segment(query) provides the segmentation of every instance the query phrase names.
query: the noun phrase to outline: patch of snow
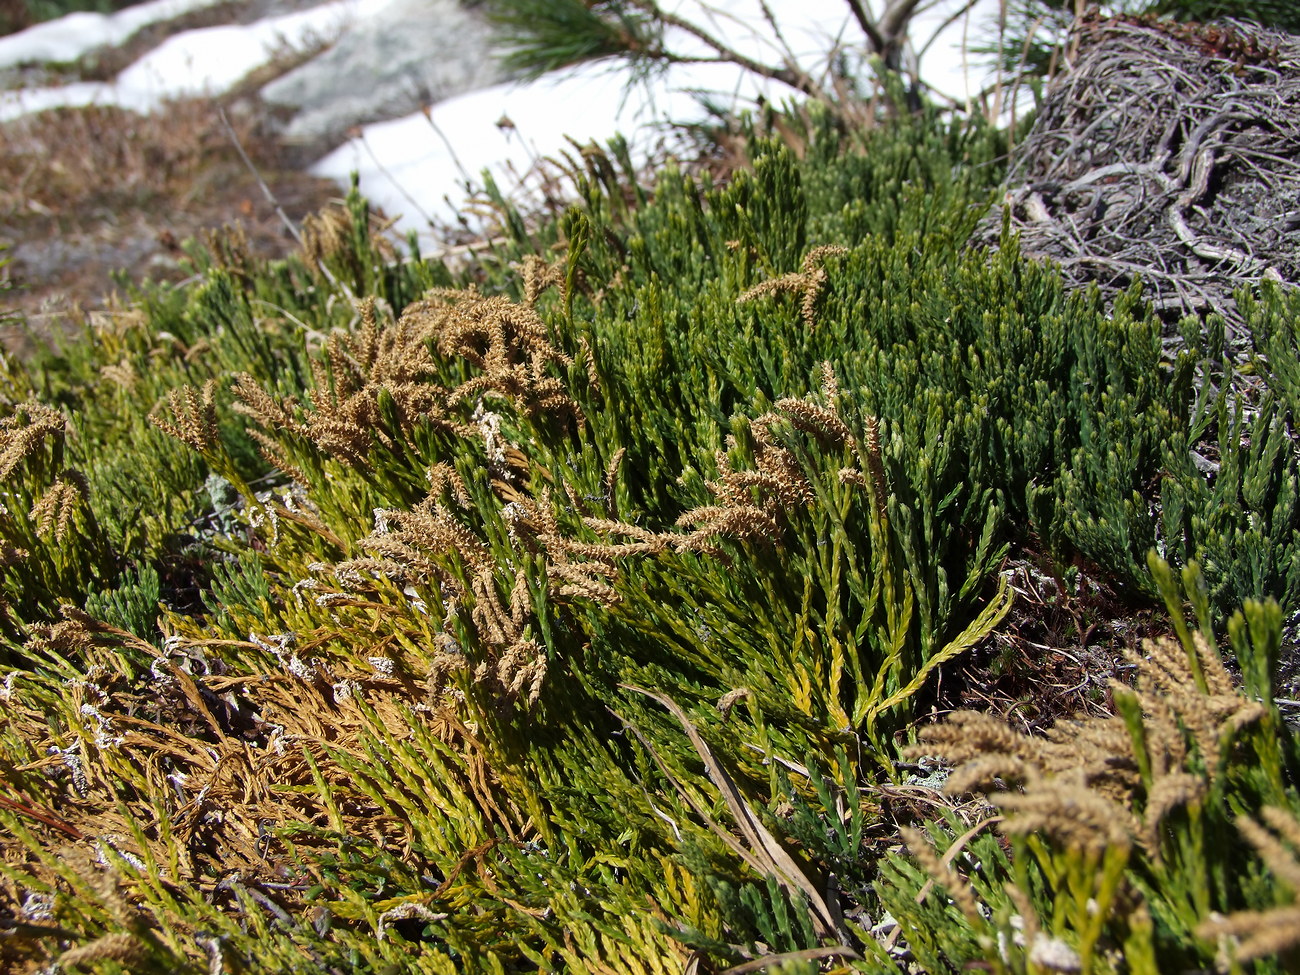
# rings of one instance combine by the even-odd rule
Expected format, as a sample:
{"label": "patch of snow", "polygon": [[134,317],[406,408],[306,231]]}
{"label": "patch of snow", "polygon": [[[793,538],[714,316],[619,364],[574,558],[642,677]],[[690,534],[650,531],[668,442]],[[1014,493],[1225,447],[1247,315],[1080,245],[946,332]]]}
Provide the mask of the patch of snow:
{"label": "patch of snow", "polygon": [[400,215],[398,230],[427,230],[426,215],[442,221],[453,220],[463,200],[467,179],[480,184],[482,171],[489,170],[507,196],[524,191],[525,178],[538,160],[571,148],[568,137],[581,143],[606,140],[619,131],[627,132],[634,147],[644,151],[655,135],[657,123],[697,121],[705,114],[688,88],[733,92],[750,103],[763,88],[767,97],[785,97],[772,89],[784,86],[758,84],[759,79],[730,65],[680,65],[648,87],[640,85],[624,91],[629,79],[626,68],[602,61],[525,84],[502,84],[440,102],[426,111],[397,120],[373,124],[314,165],[312,173],[346,184],[355,170],[362,193],[392,216]]}
{"label": "patch of snow", "polygon": [[224,0],[152,0],[109,15],[86,12],[72,13],[58,19],[34,25],[22,31],[0,38],[0,69],[24,64],[73,61],[95,48],[121,43],[145,26],[174,19],[192,11],[217,4]]}
{"label": "patch of snow", "polygon": [[[63,106],[112,105],[147,113],[168,99],[220,94],[275,57],[305,49],[337,37],[353,20],[377,17],[390,0],[334,0],[308,10],[264,18],[248,25],[227,25],[185,31],[172,36],[125,69],[112,83],[88,82],[55,87],[0,92],[0,121],[7,121],[32,112]],[[70,15],[52,23],[61,25],[70,20],[80,25],[80,15]],[[172,4],[197,0],[166,0]],[[93,32],[93,25],[87,23],[85,30]],[[32,59],[22,54],[23,62]]]}
{"label": "patch of snow", "polygon": [[41,88],[0,91],[0,122],[7,122],[25,115],[59,107],[82,107],[99,103],[111,103],[111,99],[106,98],[111,86],[101,82],[81,82],[55,88]]}
{"label": "patch of snow", "polygon": [[351,22],[378,17],[391,0],[334,0],[328,3],[299,12],[265,18],[248,25],[229,25],[186,31],[168,39],[118,75],[117,87],[127,93],[126,98],[154,98],[153,105],[160,99],[224,92],[279,53],[291,53],[334,40]]}
{"label": "patch of snow", "polygon": [[[486,168],[508,197],[527,193],[527,176],[536,161],[570,147],[567,139],[603,142],[621,130],[643,156],[666,122],[688,123],[703,120],[706,114],[693,92],[709,92],[717,103],[738,108],[752,106],[759,95],[776,104],[797,94],[791,89],[728,64],[677,64],[648,84],[628,88],[630,72],[616,61],[605,61],[553,74],[531,83],[499,85],[443,101],[404,118],[365,126],[359,134],[319,161],[311,171],[346,185],[355,171],[362,194],[397,219],[399,232],[427,232],[430,218],[440,222],[454,220],[463,203],[467,179],[477,183]],[[858,37],[842,0],[772,0],[784,36],[802,68],[818,78],[837,39]],[[941,32],[920,63],[926,83],[963,102],[982,87],[982,74],[963,57],[964,41],[997,7],[999,0],[978,0],[971,11]],[[775,41],[756,0],[729,0],[722,6],[683,0],[671,10],[700,23],[726,43],[768,62],[781,63]],[[956,0],[943,0],[919,16],[912,36],[923,45],[960,5]],[[696,40],[677,30],[665,44],[671,49],[702,56],[710,52]],[[505,117],[514,128],[495,124]]]}

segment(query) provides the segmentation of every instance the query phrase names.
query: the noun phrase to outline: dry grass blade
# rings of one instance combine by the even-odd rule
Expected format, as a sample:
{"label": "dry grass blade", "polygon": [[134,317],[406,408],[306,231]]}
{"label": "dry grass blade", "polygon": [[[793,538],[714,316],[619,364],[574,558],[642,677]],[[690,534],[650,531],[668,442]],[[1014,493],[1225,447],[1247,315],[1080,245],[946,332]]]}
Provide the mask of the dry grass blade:
{"label": "dry grass blade", "polygon": [[860,959],[860,955],[847,946],[839,945],[835,946],[820,947],[764,956],[724,970],[723,975],[743,975],[790,962],[805,961],[817,961],[823,959]]}
{"label": "dry grass blade", "polygon": [[[960,853],[969,841],[989,826],[1003,822],[1005,817],[998,815],[985,818],[973,826],[955,840],[939,861],[944,870],[950,870],[952,862]],[[915,897],[918,904],[922,903],[936,880],[932,876]]]}
{"label": "dry grass blade", "polygon": [[49,813],[31,806],[0,795],[0,808],[7,808],[50,827],[58,830],[73,839],[80,840],[87,838],[82,832],[63,820]]}
{"label": "dry grass blade", "polygon": [[670,712],[682,726],[705,765],[709,778],[719,789],[743,836],[751,856],[759,862],[762,872],[774,876],[787,892],[801,891],[808,900],[810,916],[820,937],[839,937],[834,915],[821,894],[751,809],[738,788],[684,712],[671,698],[633,685],[620,684],[624,688],[654,700]]}
{"label": "dry grass blade", "polygon": [[683,788],[646,737],[634,723],[610,709],[610,713],[624,723],[640,741],[661,771],[676,787],[681,797],[710,829],[738,856],[758,873],[765,873],[764,865],[747,846],[743,844],[730,832],[724,829],[700,803],[696,801],[690,792]]}

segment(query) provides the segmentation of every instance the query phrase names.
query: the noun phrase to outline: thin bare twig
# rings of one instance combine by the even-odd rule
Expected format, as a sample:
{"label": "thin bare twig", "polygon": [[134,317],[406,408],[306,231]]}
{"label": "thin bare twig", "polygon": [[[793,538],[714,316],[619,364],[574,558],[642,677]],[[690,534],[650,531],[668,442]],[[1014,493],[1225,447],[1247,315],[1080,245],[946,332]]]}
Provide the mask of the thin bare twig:
{"label": "thin bare twig", "polygon": [[218,107],[218,117],[228,138],[261,190],[265,199],[271,206],[292,237],[301,247],[303,242],[299,228],[287,215],[257,168],[247,153],[239,137],[230,122],[224,108]]}
{"label": "thin bare twig", "polygon": [[[299,247],[303,249],[303,240],[300,230],[283,209],[278,200],[247,153],[240,139],[229,121],[224,108],[218,107],[218,113],[220,121],[228,137],[244,164],[259,186],[266,200],[271,206]],[[350,300],[355,300],[355,295],[347,285],[339,280],[320,260],[315,262],[317,268],[330,284]]]}
{"label": "thin bare twig", "polygon": [[[727,45],[696,24],[677,15],[665,11],[653,0],[631,0],[633,6],[663,23],[681,30],[693,36],[715,51],[726,60],[736,64],[757,75],[781,82],[812,97],[825,100],[827,94],[802,71],[794,71],[784,67],[775,67],[755,60]],[[661,58],[667,52],[655,52],[655,56]]]}

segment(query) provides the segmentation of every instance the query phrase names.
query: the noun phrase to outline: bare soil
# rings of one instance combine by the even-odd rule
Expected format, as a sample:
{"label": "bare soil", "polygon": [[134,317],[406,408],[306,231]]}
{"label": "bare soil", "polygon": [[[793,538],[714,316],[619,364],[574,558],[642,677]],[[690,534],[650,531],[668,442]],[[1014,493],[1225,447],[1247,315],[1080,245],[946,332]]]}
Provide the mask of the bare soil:
{"label": "bare soil", "polygon": [[[259,176],[295,222],[340,195],[338,186],[295,169],[251,99],[220,104],[209,100],[178,101],[145,118],[117,108],[59,109],[0,126],[0,243],[12,261],[5,271],[19,288],[5,296],[36,335],[53,338],[78,325],[82,311],[102,306],[117,286],[114,278],[176,280],[186,274],[181,243],[227,223],[241,223],[254,253],[269,257],[284,255],[297,246],[260,189]],[[19,352],[33,339],[21,325],[8,325],[0,338],[9,350]],[[219,115],[226,108],[233,131],[252,159],[256,172],[245,165]]]}
{"label": "bare soil", "polygon": [[[276,138],[279,120],[256,96],[256,90],[277,74],[299,64],[309,53],[279,59],[223,98],[176,100],[148,117],[111,107],[52,110],[0,125],[0,257],[11,260],[1,271],[18,289],[0,295],[0,312],[15,309],[26,322],[0,324],[0,344],[20,354],[34,341],[51,340],[79,327],[84,312],[104,305],[123,280],[178,280],[187,273],[182,244],[224,225],[239,222],[254,254],[276,258],[297,246],[263,193],[262,181],[295,223],[342,194],[336,183],[303,173],[307,161],[300,149],[283,146]],[[313,5],[314,0],[231,0],[168,22],[149,26],[120,46],[93,51],[71,65],[22,68],[1,73],[0,87],[109,79],[167,37],[179,31],[226,23],[240,23]],[[241,160],[235,138],[253,161],[253,170]]]}

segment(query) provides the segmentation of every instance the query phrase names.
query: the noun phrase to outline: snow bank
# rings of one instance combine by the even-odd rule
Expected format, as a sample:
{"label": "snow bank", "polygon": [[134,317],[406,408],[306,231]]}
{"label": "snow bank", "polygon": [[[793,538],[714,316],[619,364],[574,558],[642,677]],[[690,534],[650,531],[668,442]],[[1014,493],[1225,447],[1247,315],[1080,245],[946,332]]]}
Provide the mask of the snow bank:
{"label": "snow bank", "polygon": [[120,44],[142,28],[150,24],[174,19],[186,13],[219,3],[224,0],[152,0],[109,15],[86,12],[74,13],[55,20],[35,25],[22,31],[0,38],[0,69],[25,64],[72,61],[97,47]]}
{"label": "snow bank", "polygon": [[[706,116],[693,91],[709,91],[715,102],[736,107],[752,106],[759,95],[778,103],[797,94],[780,83],[768,82],[729,64],[677,65],[647,86],[628,89],[629,73],[615,62],[602,62],[555,74],[528,84],[500,85],[444,101],[403,119],[371,125],[313,166],[313,173],[347,184],[356,171],[361,192],[395,218],[400,231],[428,232],[430,220],[453,221],[464,204],[466,177],[479,184],[486,168],[507,194],[528,193],[525,178],[537,160],[569,147],[568,139],[603,142],[619,131],[629,136],[635,150],[646,151],[666,122],[690,123]],[[771,4],[797,64],[817,78],[825,71],[829,51],[844,38],[858,37],[843,0],[774,0]],[[969,64],[963,54],[966,41],[997,7],[998,0],[978,0],[974,8],[944,30],[931,45],[920,65],[927,83],[960,102],[974,95],[986,83],[982,72]],[[669,9],[702,25],[725,43],[771,63],[781,63],[781,52],[756,0],[731,0],[706,7],[695,0],[682,0]],[[913,37],[923,45],[960,5],[956,0],[943,0],[916,18]],[[679,30],[670,39],[671,48],[702,57],[713,52]],[[510,120],[515,128],[497,126],[502,117]]]}
{"label": "snow bank", "polygon": [[771,98],[789,94],[729,65],[695,65],[678,67],[649,87],[628,88],[627,70],[601,62],[525,84],[506,84],[459,96],[402,119],[371,125],[315,165],[311,172],[347,184],[353,171],[359,173],[361,192],[391,215],[401,215],[397,227],[403,231],[428,229],[427,218],[452,221],[464,200],[466,178],[480,184],[482,170],[489,170],[507,195],[525,191],[525,179],[539,159],[572,147],[567,139],[605,141],[618,131],[629,133],[635,150],[645,153],[667,121],[686,122],[700,120],[705,114],[690,89],[722,90],[750,104],[760,92]]}
{"label": "snow bank", "polygon": [[[220,94],[277,56],[312,47],[335,38],[355,19],[377,17],[390,0],[334,0],[309,10],[265,18],[247,25],[226,25],[180,32],[166,40],[120,73],[113,83],[77,83],[59,87],[0,92],[0,121],[8,121],[25,114],[61,106],[113,105],[141,112],[151,111],[167,99]],[[83,51],[99,45],[88,42],[97,27],[77,13],[51,23],[60,26],[71,50],[79,45]],[[160,3],[202,5],[216,0],[156,0],[150,7]],[[14,53],[20,62],[34,60],[26,53]]]}

